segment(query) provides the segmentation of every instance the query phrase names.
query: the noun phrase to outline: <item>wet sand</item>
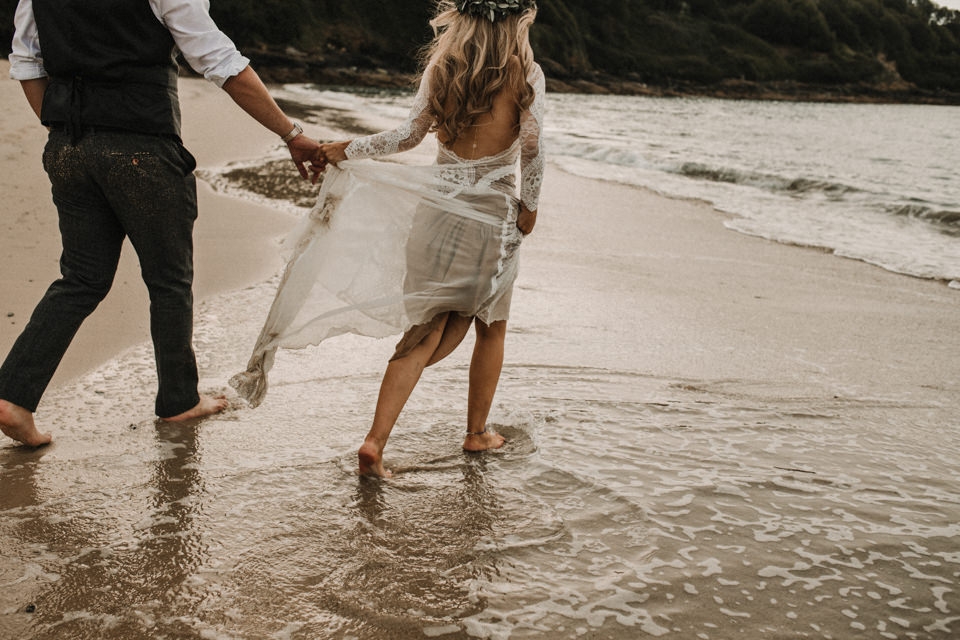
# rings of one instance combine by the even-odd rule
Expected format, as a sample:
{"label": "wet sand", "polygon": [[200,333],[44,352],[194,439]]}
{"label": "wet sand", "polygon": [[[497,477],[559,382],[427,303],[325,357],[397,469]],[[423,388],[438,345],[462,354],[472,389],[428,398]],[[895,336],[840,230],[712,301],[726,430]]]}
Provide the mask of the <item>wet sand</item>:
{"label": "wet sand", "polygon": [[[57,442],[38,452],[0,445],[0,637],[412,638],[538,638],[947,637],[958,628],[960,434],[960,342],[954,337],[960,292],[806,248],[779,245],[727,230],[720,215],[701,202],[669,200],[648,192],[551,171],[547,175],[537,230],[524,244],[500,391],[490,422],[510,440],[502,452],[480,457],[459,452],[470,343],[424,376],[390,442],[385,462],[399,473],[390,483],[357,479],[355,452],[369,423],[380,374],[394,342],[343,336],[315,349],[279,354],[267,400],[254,411],[235,400],[225,414],[183,428],[158,425],[152,420],[152,358],[144,329],[119,344],[114,324],[131,322],[127,296],[110,294],[120,307],[99,309],[104,325],[90,324],[79,377],[62,377],[40,409]],[[205,389],[225,389],[228,376],[242,369],[272,296],[278,266],[275,239],[291,218],[202,187],[201,216],[211,231],[198,234],[197,347]],[[189,145],[204,169],[269,154],[273,143],[202,81],[181,82]],[[5,267],[0,298],[26,313],[33,304],[9,297],[42,275],[43,261],[28,269],[47,202],[40,172],[11,196],[33,233],[4,236]]]}

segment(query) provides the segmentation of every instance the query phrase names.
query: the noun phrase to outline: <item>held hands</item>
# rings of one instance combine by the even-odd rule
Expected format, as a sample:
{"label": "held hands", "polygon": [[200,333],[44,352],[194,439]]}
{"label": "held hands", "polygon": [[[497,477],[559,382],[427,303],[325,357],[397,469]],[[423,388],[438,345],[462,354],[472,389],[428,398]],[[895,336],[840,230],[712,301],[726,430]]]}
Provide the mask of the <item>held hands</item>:
{"label": "held hands", "polygon": [[321,152],[319,143],[306,135],[300,134],[287,142],[288,149],[295,164],[303,180],[310,179],[311,183],[316,184],[319,178],[319,174],[326,168],[327,160]]}
{"label": "held hands", "polygon": [[311,183],[316,184],[320,175],[326,168],[328,164],[338,165],[342,161],[347,159],[345,150],[350,141],[346,141],[330,143],[319,143],[306,135],[300,134],[288,141],[287,144],[292,158],[301,176],[305,179],[310,179]]}

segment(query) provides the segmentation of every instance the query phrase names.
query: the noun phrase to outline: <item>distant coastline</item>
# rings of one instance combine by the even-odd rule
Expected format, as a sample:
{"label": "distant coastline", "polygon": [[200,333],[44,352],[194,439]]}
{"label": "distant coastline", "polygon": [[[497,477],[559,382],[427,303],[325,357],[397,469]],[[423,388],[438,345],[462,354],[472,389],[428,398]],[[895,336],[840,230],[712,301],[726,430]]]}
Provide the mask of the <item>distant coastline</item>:
{"label": "distant coastline", "polygon": [[[960,12],[927,0],[645,0],[552,0],[540,4],[530,39],[549,80],[548,89],[555,92],[659,96],[707,96],[719,98],[794,101],[960,105]],[[252,3],[247,0],[219,0],[210,6],[211,16],[270,83],[300,82],[343,87],[410,88],[416,55],[432,36],[428,22],[436,7],[435,0],[411,0],[401,3],[385,3],[380,0],[287,0],[281,3]],[[13,34],[15,0],[0,1],[0,56],[8,53]]]}
{"label": "distant coastline", "polygon": [[[960,93],[922,89],[899,78],[885,83],[811,84],[794,81],[756,81],[728,79],[712,84],[699,84],[680,80],[664,85],[645,83],[629,77],[622,78],[598,72],[584,77],[573,77],[558,65],[544,61],[548,91],[562,93],[603,94],[667,97],[708,97],[731,99],[863,103],[892,103],[946,105],[960,105]],[[323,85],[386,89],[412,89],[418,76],[406,70],[358,66],[328,56],[314,57],[289,48],[285,50],[264,48],[245,52],[265,82],[274,84],[307,83]]]}

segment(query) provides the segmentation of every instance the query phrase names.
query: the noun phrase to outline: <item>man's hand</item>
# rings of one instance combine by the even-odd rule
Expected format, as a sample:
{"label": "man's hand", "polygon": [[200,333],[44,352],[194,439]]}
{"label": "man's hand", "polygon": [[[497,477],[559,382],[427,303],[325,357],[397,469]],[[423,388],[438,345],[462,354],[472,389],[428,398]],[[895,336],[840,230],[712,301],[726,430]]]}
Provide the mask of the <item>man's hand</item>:
{"label": "man's hand", "polygon": [[320,174],[326,167],[327,161],[321,151],[321,144],[305,135],[301,134],[289,141],[287,145],[292,158],[302,178],[309,179],[311,183],[316,184]]}
{"label": "man's hand", "polygon": [[[239,73],[224,82],[223,89],[240,107],[266,128],[278,135],[284,137],[293,131],[294,124],[279,107],[257,74],[251,67],[247,66]],[[319,143],[301,133],[287,142],[288,148],[299,173],[304,178],[316,183],[327,163],[323,155],[318,153]]]}

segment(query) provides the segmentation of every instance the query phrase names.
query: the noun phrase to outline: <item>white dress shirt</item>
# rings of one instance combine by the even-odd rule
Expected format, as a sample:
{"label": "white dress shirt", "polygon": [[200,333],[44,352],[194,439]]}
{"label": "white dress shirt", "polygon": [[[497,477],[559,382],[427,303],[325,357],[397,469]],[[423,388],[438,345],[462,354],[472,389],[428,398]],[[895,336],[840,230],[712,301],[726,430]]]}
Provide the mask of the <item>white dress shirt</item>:
{"label": "white dress shirt", "polygon": [[[240,53],[233,42],[216,25],[209,14],[209,0],[149,0],[152,11],[160,22],[170,31],[177,47],[191,67],[210,81],[221,87],[227,79],[236,75],[249,65],[249,60]],[[15,13],[15,32],[9,57],[10,65],[10,77],[15,80],[28,80],[46,77],[33,9],[33,0],[20,0]]]}

